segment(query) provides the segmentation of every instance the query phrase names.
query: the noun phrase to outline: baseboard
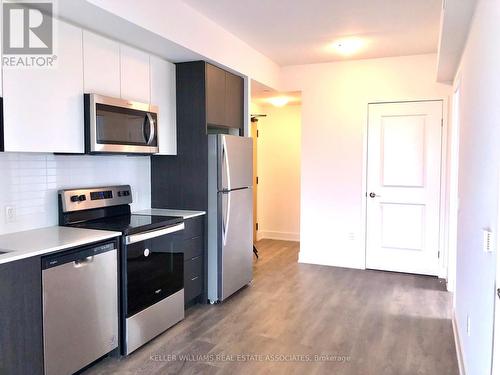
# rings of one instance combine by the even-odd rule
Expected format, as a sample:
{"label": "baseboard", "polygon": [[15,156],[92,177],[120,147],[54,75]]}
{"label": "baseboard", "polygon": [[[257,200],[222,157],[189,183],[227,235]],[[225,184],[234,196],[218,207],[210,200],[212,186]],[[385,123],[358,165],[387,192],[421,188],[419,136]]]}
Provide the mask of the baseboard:
{"label": "baseboard", "polygon": [[297,242],[300,241],[300,234],[298,233],[287,232],[271,231],[259,230],[257,233],[257,238],[258,240],[263,239],[272,239],[276,240],[293,241]]}
{"label": "baseboard", "polygon": [[459,370],[459,374],[462,375],[466,375],[462,351],[462,347],[461,342],[456,315],[455,309],[453,309],[452,318],[452,322],[454,338],[456,351]]}
{"label": "baseboard", "polygon": [[364,264],[357,263],[350,260],[346,261],[339,261],[339,259],[333,259],[326,257],[318,257],[316,253],[312,256],[303,251],[299,251],[299,256],[298,263],[317,265],[334,267],[356,269],[365,269]]}

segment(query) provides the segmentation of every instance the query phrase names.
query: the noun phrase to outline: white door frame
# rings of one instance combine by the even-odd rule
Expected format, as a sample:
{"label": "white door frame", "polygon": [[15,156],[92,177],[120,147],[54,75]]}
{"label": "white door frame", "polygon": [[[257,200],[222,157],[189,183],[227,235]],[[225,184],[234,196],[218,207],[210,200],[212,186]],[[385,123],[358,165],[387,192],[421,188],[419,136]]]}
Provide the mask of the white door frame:
{"label": "white door frame", "polygon": [[386,104],[419,102],[442,101],[442,114],[443,118],[441,148],[441,174],[440,178],[441,182],[440,195],[440,223],[439,246],[440,256],[438,262],[438,278],[446,278],[448,265],[446,259],[447,248],[445,247],[446,241],[445,225],[446,221],[446,198],[447,152],[448,118],[448,98],[424,99],[419,99],[396,100],[378,101],[371,101],[367,103],[366,112],[366,123],[363,129],[363,157],[362,180],[362,190],[361,194],[362,206],[362,226],[361,231],[365,257],[363,268],[366,269],[367,233],[367,207],[368,201],[367,197],[368,157],[368,135],[369,119],[368,112],[370,104]]}
{"label": "white door frame", "polygon": [[[459,109],[454,106],[460,104],[461,80],[460,73],[458,73],[455,84],[453,88],[453,96],[450,105],[451,119],[451,125],[450,129],[451,133],[449,156],[449,179],[447,221],[446,225],[447,233],[446,243],[447,255],[447,288],[450,292],[455,292],[456,281],[456,267],[457,253],[458,215],[459,203],[458,190],[459,154],[460,132],[460,118]],[[453,308],[455,306],[455,293],[453,295]]]}

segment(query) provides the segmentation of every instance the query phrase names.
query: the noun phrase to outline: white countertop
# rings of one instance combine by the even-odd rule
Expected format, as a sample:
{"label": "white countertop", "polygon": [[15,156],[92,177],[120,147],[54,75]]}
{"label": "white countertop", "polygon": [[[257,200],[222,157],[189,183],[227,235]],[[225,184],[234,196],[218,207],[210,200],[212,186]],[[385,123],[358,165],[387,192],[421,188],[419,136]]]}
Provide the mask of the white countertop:
{"label": "white countertop", "polygon": [[5,251],[8,253],[0,254],[0,264],[26,258],[50,253],[68,249],[110,239],[121,236],[120,232],[107,231],[55,226],[51,227],[0,235],[0,251]]}
{"label": "white countertop", "polygon": [[134,214],[152,215],[163,216],[169,216],[182,217],[183,219],[187,219],[199,216],[203,216],[207,213],[204,211],[183,210],[173,209],[164,209],[150,208],[152,209],[147,209],[134,212]]}

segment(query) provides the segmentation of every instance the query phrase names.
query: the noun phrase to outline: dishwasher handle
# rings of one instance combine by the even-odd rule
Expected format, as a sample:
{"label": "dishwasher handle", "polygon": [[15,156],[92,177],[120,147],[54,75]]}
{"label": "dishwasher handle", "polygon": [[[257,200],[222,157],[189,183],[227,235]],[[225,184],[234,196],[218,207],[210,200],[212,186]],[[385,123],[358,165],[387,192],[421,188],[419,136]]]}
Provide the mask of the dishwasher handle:
{"label": "dishwasher handle", "polygon": [[82,259],[78,259],[74,261],[73,262],[74,267],[77,268],[82,267],[91,263],[94,261],[94,256],[88,256]]}
{"label": "dishwasher handle", "polygon": [[42,268],[43,270],[69,263],[72,263],[75,268],[79,268],[90,264],[94,261],[94,257],[99,254],[115,250],[117,249],[117,245],[115,241],[110,242],[105,242],[92,245],[72,251],[71,250],[46,256],[42,258]]}

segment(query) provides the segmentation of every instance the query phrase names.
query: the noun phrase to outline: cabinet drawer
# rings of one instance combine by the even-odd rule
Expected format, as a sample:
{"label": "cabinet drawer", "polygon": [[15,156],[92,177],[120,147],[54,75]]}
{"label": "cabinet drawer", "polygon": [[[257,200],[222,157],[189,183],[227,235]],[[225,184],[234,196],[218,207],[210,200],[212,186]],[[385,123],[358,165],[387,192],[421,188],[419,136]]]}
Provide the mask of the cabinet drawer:
{"label": "cabinet drawer", "polygon": [[202,236],[204,231],[204,216],[193,217],[195,218],[186,219],[184,222],[185,226],[184,233],[184,238],[187,239],[193,238],[198,236]]}
{"label": "cabinet drawer", "polygon": [[203,255],[204,243],[204,237],[202,236],[198,236],[200,237],[197,237],[185,240],[183,242],[184,261],[187,261],[194,257]]}
{"label": "cabinet drawer", "polygon": [[184,272],[184,283],[185,303],[190,301],[202,293],[202,288],[203,282],[202,278],[203,274],[202,269],[202,257],[200,256],[183,263],[185,267]]}
{"label": "cabinet drawer", "polygon": [[197,276],[201,276],[203,274],[202,269],[203,262],[202,261],[202,256],[198,256],[184,262],[184,269],[185,281],[189,280]]}

